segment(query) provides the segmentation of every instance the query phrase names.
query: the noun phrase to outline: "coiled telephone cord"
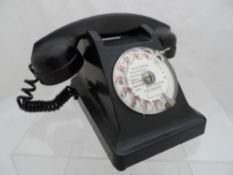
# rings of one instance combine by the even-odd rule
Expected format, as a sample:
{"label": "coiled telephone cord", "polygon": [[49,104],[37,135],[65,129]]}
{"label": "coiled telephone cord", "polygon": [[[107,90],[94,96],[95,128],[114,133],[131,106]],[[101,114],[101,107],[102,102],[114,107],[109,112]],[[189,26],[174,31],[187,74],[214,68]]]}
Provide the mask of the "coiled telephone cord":
{"label": "coiled telephone cord", "polygon": [[[21,95],[17,97],[17,102],[20,108],[25,111],[28,112],[48,112],[57,110],[61,107],[72,97],[74,97],[76,100],[78,97],[77,91],[73,88],[69,86],[66,86],[54,99],[46,101],[40,100],[33,100],[33,97],[32,92],[36,90],[36,86],[35,83],[38,82],[38,79],[33,79],[35,80],[25,80],[23,81],[31,87],[29,88],[24,88],[20,89],[27,95]],[[29,68],[30,70],[30,65]]]}

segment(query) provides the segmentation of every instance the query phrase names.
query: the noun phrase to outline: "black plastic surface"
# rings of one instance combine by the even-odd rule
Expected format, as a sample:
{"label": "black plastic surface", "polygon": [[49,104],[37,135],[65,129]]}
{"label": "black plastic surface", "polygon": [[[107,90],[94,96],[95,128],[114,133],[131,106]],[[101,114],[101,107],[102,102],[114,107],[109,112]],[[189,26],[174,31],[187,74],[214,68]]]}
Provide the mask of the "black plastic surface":
{"label": "black plastic surface", "polygon": [[[169,26],[161,22],[144,16],[132,14],[106,14],[92,17],[77,21],[61,28],[48,35],[36,42],[33,49],[31,61],[33,72],[38,79],[44,84],[51,85],[59,83],[73,76],[72,81],[72,87],[76,89],[80,97],[80,102],[82,107],[89,119],[107,154],[115,167],[119,170],[123,170],[129,166],[167,149],[201,134],[205,131],[206,118],[189,106],[180,87],[178,89],[178,93],[175,106],[162,113],[154,115],[146,116],[135,112],[126,107],[120,100],[114,90],[112,80],[112,75],[113,67],[116,61],[121,54],[128,49],[134,47],[148,47],[158,50],[162,50],[170,47],[169,51],[165,53],[168,58],[174,57],[176,48],[176,37],[170,30]],[[120,39],[112,40],[102,40],[108,37],[114,37],[121,36]]]}
{"label": "black plastic surface", "polygon": [[87,31],[92,30],[97,32],[103,37],[119,35],[127,35],[137,29],[141,24],[145,24],[149,26],[154,30],[157,31],[158,37],[161,42],[163,48],[171,47],[171,49],[165,54],[169,58],[174,56],[176,47],[176,39],[174,34],[170,31],[170,27],[163,23],[148,17],[143,16],[134,14],[120,14],[110,14],[100,15],[83,19],[70,24],[63,27],[55,31],[41,39],[34,44],[33,52],[32,53],[31,62],[35,75],[43,84],[50,85],[56,84],[68,79],[78,72],[83,63],[83,59],[80,55],[76,48],[78,41],[87,34]]}
{"label": "black plastic surface", "polygon": [[143,46],[158,50],[161,50],[163,46],[156,32],[152,28],[147,25],[141,25],[140,30],[133,35],[117,40],[107,41],[103,41],[101,36],[95,31],[89,31],[87,37],[79,41],[78,48],[84,59],[84,63],[78,75],[72,79],[72,85],[79,93],[81,105],[94,129],[113,165],[119,170],[123,170],[128,167],[153,155],[170,148],[178,144],[204,133],[206,121],[205,117],[189,106],[183,94],[182,90],[179,85],[176,101],[176,105],[164,112],[154,115],[146,116],[135,112],[131,110],[122,103],[115,92],[112,81],[112,75],[113,67],[116,61],[123,52],[130,48]]}

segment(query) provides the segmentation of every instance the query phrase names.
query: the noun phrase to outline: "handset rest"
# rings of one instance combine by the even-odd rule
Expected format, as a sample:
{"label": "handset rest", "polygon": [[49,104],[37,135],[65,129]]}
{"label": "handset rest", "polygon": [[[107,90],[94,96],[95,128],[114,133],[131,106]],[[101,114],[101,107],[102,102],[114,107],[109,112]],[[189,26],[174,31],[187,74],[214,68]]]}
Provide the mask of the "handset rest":
{"label": "handset rest", "polygon": [[171,49],[165,54],[169,59],[175,55],[176,45],[176,37],[171,31],[169,26],[161,22],[145,16],[134,14],[117,13],[115,14],[105,14],[87,18],[74,22],[63,27],[42,38],[34,44],[31,60],[32,67],[34,75],[40,80],[42,84],[51,85],[56,84],[66,80],[78,72],[83,63],[83,59],[80,54],[76,48],[76,46],[80,38],[84,37],[88,30],[92,30],[96,31],[100,35],[106,37],[108,36],[121,35],[131,31],[137,28],[142,24],[147,25],[157,32],[160,41],[164,49],[168,47]]}

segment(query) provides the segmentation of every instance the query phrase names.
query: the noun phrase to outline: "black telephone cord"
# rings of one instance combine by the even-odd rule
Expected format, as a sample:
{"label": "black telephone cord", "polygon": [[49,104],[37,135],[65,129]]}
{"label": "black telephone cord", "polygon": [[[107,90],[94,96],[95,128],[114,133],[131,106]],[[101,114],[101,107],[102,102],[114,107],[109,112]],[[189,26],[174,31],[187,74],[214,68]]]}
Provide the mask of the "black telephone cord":
{"label": "black telephone cord", "polygon": [[25,80],[23,81],[32,87],[30,88],[24,88],[20,89],[27,95],[21,95],[17,97],[17,102],[20,108],[25,111],[28,112],[48,112],[57,110],[65,104],[72,96],[77,99],[78,97],[77,91],[73,88],[69,86],[66,86],[54,99],[46,101],[38,100],[33,100],[33,97],[32,92],[36,90],[36,88],[35,83],[39,80],[37,79],[33,80]]}

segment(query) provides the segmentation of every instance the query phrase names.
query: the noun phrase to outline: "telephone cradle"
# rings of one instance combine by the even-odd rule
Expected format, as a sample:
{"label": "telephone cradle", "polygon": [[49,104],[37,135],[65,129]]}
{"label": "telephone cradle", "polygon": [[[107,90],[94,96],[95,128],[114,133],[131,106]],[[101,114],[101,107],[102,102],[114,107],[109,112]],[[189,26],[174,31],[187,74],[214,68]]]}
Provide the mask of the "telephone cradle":
{"label": "telephone cradle", "polygon": [[[204,133],[206,124],[206,118],[188,104],[174,71],[169,61],[170,58],[174,57],[176,49],[176,37],[171,31],[169,26],[161,22],[151,18],[134,14],[126,14],[119,13],[100,15],[77,21],[61,28],[44,37],[35,43],[32,54],[30,68],[35,77],[35,80],[24,80],[33,88],[25,88],[21,89],[28,95],[22,95],[17,97],[18,104],[21,109],[28,112],[40,112],[53,111],[59,109],[69,98],[73,97],[77,99],[93,128],[112,164],[119,170],[123,170],[132,165],[150,157],[200,135]],[[36,89],[35,83],[38,81],[45,85],[55,85],[68,79],[71,78],[71,83],[51,101],[33,100],[32,92]]]}

